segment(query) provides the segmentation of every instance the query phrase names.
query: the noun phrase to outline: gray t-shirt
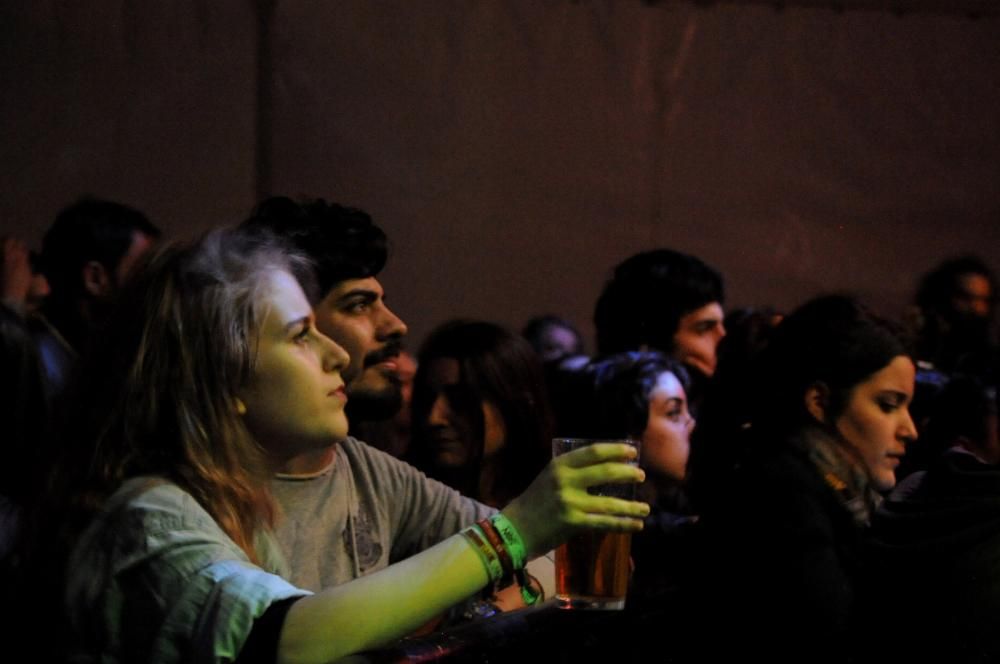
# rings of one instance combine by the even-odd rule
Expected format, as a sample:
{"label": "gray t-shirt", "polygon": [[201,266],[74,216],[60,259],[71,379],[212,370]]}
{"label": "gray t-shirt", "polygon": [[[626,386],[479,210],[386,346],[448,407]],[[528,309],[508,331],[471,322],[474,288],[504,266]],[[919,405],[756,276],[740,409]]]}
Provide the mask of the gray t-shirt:
{"label": "gray t-shirt", "polygon": [[254,622],[276,601],[310,594],[285,580],[287,568],[270,533],[262,532],[255,549],[261,564],[256,566],[193,497],[178,486],[160,478],[142,477],[127,481],[109,500],[75,545],[68,567],[66,600],[76,639],[73,662],[106,662],[210,663],[234,660],[249,635]]}
{"label": "gray t-shirt", "polygon": [[464,496],[443,484],[429,478],[409,464],[349,437],[337,445],[334,463],[321,472],[308,476],[277,475],[272,484],[272,490],[281,510],[275,535],[292,570],[289,578],[296,586],[314,591],[341,584],[381,569],[426,549],[496,510]]}

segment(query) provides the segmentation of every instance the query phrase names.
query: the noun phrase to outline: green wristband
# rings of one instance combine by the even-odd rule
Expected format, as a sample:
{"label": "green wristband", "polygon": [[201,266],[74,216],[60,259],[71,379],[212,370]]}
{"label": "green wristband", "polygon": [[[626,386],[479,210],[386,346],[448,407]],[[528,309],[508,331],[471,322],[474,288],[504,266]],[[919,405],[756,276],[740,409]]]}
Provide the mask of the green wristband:
{"label": "green wristband", "polygon": [[496,551],[490,544],[481,529],[477,525],[472,525],[462,530],[460,534],[468,540],[479,556],[485,567],[489,577],[491,584],[497,583],[504,575],[502,563]]}
{"label": "green wristband", "polygon": [[542,594],[531,585],[532,577],[526,571],[522,569],[515,574],[520,588],[520,593],[526,606],[532,606],[538,601]]}
{"label": "green wristband", "polygon": [[514,569],[517,570],[523,569],[527,562],[527,553],[523,540],[518,532],[508,518],[501,513],[498,512],[490,517],[490,521],[502,539],[505,546],[511,557]]}

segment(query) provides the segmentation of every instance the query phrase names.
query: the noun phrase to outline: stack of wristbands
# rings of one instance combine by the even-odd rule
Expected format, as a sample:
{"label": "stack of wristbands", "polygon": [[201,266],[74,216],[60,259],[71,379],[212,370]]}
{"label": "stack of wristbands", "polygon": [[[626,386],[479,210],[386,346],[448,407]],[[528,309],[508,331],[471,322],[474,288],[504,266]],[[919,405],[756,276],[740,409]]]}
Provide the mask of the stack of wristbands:
{"label": "stack of wristbands", "polygon": [[524,570],[526,563],[526,551],[522,538],[513,525],[503,514],[497,513],[464,529],[461,533],[473,546],[474,550],[478,553],[486,569],[494,590],[506,587],[516,580],[519,584],[522,597],[527,605],[533,605],[538,599],[540,594],[529,582]]}

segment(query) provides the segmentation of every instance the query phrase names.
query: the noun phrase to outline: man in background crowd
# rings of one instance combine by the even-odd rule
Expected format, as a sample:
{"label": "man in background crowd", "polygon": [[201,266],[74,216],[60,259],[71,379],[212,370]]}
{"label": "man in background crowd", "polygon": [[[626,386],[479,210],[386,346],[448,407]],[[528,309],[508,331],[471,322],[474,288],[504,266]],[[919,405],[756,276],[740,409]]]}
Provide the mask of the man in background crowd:
{"label": "man in background crowd", "polygon": [[660,350],[686,365],[692,372],[694,400],[696,401],[706,379],[712,376],[716,370],[718,344],[725,335],[723,320],[724,287],[721,275],[696,257],[667,249],[658,249],[634,255],[618,265],[597,301],[594,315],[598,356],[637,350]]}
{"label": "man in background crowd", "polygon": [[81,353],[86,350],[90,337],[103,322],[115,297],[146,253],[161,235],[160,230],[150,222],[144,214],[123,204],[94,198],[85,198],[61,211],[44,236],[40,260],[50,291],[33,326],[33,333],[44,368],[50,394],[55,395],[63,390],[70,371]]}

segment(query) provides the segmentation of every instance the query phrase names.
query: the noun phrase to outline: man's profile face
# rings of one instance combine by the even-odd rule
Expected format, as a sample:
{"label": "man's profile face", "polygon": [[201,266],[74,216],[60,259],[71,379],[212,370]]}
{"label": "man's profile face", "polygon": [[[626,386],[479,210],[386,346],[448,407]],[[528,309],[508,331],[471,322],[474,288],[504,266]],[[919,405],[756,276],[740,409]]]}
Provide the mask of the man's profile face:
{"label": "man's profile face", "polygon": [[336,342],[348,352],[350,359],[348,366],[341,372],[346,384],[350,408],[366,416],[374,405],[373,415],[362,419],[379,419],[391,417],[399,407],[401,397],[397,359],[408,327],[385,305],[383,288],[374,276],[360,279],[349,279],[336,284],[315,307],[317,328]]}
{"label": "man's profile face", "polygon": [[726,333],[723,323],[723,310],[719,302],[713,302],[685,314],[681,318],[673,338],[674,347],[672,354],[675,359],[696,369],[707,376],[713,376],[717,361],[716,350],[719,343]]}

